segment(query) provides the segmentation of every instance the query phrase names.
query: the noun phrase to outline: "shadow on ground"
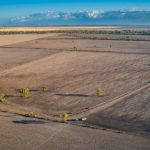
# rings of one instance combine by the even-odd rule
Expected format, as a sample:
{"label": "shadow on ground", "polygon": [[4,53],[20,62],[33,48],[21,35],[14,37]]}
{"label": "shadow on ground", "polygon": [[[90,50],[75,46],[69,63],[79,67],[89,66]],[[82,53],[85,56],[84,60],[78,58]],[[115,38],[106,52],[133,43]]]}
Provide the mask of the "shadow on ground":
{"label": "shadow on ground", "polygon": [[18,121],[13,121],[13,123],[20,124],[45,124],[46,122],[45,121],[35,120],[22,120]]}
{"label": "shadow on ground", "polygon": [[69,97],[73,96],[82,97],[87,97],[92,96],[94,95],[81,94],[65,94],[59,93],[55,95],[62,96],[71,96]]}

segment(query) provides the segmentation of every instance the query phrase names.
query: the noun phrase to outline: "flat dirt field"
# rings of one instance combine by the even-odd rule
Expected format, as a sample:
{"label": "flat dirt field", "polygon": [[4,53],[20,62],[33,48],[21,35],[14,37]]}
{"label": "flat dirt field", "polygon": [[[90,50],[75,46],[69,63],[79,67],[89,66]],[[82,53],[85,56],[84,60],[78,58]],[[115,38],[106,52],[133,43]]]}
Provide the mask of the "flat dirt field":
{"label": "flat dirt field", "polygon": [[[38,34],[40,35],[36,34],[20,34],[16,35],[15,36],[13,35],[4,35],[0,36],[0,46],[2,46],[12,44],[21,42],[30,41],[38,38],[47,37],[49,34]],[[53,36],[56,34],[50,34],[51,35],[49,36]],[[0,30],[1,32],[1,27]]]}
{"label": "flat dirt field", "polygon": [[[79,121],[75,122],[70,122],[77,126],[86,126],[92,128],[117,130],[118,132],[126,135],[131,134],[139,136],[144,140],[149,140],[150,136],[150,54],[150,44],[148,36],[132,36],[132,40],[129,41],[123,38],[125,37],[120,35],[118,41],[115,35],[108,36],[110,39],[101,39],[107,35],[105,35],[73,34],[62,33],[62,34],[53,33],[48,35],[34,36],[37,34],[31,35],[26,35],[21,41],[16,43],[11,41],[5,42],[0,47],[0,91],[6,94],[6,105],[25,108],[29,112],[34,112],[58,118],[61,114],[66,113],[70,114],[71,118],[83,117],[87,117],[87,121],[83,122]],[[23,87],[28,87],[30,90],[30,96],[24,97],[17,91]],[[102,88],[106,93],[100,97],[96,96],[96,88]],[[43,85],[49,89],[45,92],[42,90]],[[126,149],[138,149],[133,146]],[[0,39],[4,39],[4,35],[0,35]],[[141,149],[149,149],[150,145],[146,147]],[[143,39],[140,41],[136,41],[137,38]],[[12,37],[19,36],[17,35],[11,35]],[[95,147],[95,149],[99,149],[101,147]],[[104,149],[109,149],[109,147],[104,147]],[[29,36],[29,40],[25,37]]]}

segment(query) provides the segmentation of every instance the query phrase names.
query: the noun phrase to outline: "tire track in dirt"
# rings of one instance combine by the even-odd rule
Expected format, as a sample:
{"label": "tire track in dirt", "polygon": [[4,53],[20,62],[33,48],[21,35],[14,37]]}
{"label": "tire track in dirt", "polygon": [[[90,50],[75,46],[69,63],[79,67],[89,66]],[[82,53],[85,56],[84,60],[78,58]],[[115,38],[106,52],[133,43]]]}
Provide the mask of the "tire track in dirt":
{"label": "tire track in dirt", "polygon": [[87,116],[94,113],[105,110],[106,109],[123,100],[126,98],[127,98],[136,94],[139,92],[144,90],[150,87],[150,84],[146,84],[148,85],[145,85],[131,92],[126,93],[116,98],[114,98],[110,100],[95,106],[90,108],[85,112],[85,111],[78,114],[77,115],[76,117],[80,117],[78,118],[85,116]]}

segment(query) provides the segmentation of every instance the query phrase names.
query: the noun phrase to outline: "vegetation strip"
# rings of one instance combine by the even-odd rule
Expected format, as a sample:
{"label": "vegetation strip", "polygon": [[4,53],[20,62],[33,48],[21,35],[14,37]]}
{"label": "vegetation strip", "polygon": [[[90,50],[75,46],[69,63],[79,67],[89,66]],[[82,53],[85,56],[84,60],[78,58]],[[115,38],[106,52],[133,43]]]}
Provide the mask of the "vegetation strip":
{"label": "vegetation strip", "polygon": [[134,30],[116,30],[112,31],[100,30],[55,30],[51,31],[53,30],[49,31],[50,30],[44,31],[46,30],[40,31],[41,30],[37,31],[13,31],[1,30],[0,33],[0,35],[4,35],[17,34],[39,34],[54,33],[70,33],[70,34],[74,33],[89,34],[104,34],[119,35],[150,35],[150,30],[140,30],[142,31]]}

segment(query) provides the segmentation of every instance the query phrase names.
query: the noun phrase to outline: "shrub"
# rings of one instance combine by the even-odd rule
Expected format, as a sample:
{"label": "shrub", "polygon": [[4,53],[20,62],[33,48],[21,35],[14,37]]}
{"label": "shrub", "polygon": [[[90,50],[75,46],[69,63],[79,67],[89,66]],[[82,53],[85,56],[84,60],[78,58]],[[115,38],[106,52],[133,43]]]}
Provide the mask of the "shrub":
{"label": "shrub", "polygon": [[0,102],[3,102],[5,99],[5,94],[4,93],[0,93]]}
{"label": "shrub", "polygon": [[97,88],[96,91],[96,96],[99,96],[97,97],[102,96],[105,94],[105,93],[103,89],[101,88]]}
{"label": "shrub", "polygon": [[62,116],[64,122],[66,122],[68,120],[69,116],[67,113],[64,113]]}
{"label": "shrub", "polygon": [[20,94],[21,92],[25,97],[29,96],[30,93],[29,88],[21,88],[20,90]]}
{"label": "shrub", "polygon": [[47,92],[48,91],[48,87],[47,86],[43,86],[42,89],[43,92]]}

